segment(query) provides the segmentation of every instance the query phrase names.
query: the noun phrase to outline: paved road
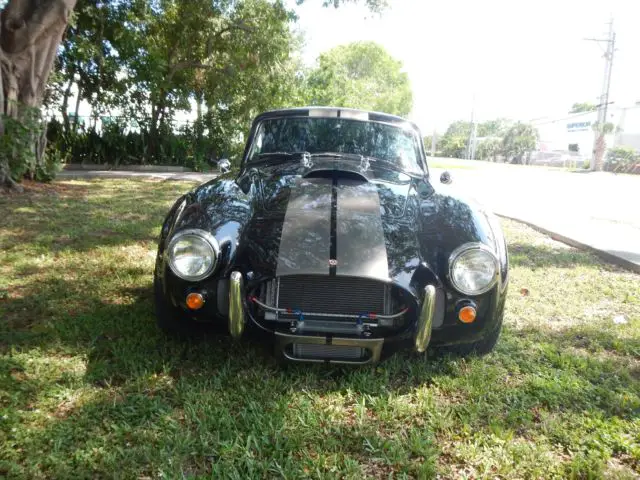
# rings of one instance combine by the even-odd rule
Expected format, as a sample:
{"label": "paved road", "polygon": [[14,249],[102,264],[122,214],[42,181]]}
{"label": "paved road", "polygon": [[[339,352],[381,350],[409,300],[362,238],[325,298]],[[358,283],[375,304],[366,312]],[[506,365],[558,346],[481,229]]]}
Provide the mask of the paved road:
{"label": "paved road", "polygon": [[169,180],[184,180],[197,182],[201,183],[214,178],[218,175],[216,174],[208,174],[193,172],[146,172],[136,171],[114,170],[65,170],[57,174],[57,178],[61,179],[82,178],[105,178],[109,179],[126,178],[153,178]]}
{"label": "paved road", "polygon": [[[608,258],[640,272],[640,176],[624,175],[615,175],[607,173],[572,173],[564,170],[535,167],[501,165],[472,162],[477,168],[450,168],[453,182],[448,188],[460,190],[476,199],[499,215],[516,219],[533,225],[566,242],[594,249]],[[59,178],[128,178],[145,177],[202,182],[215,177],[215,174],[184,173],[160,173],[117,171],[64,171],[59,174]],[[444,169],[431,168],[432,174],[436,180]]]}
{"label": "paved road", "polygon": [[[575,173],[563,170],[516,166],[490,165],[473,169],[453,168],[449,170],[454,180],[450,187],[466,192],[500,215],[524,221],[554,234],[558,238],[591,248],[619,259],[626,266],[640,272],[640,176],[626,175],[615,175],[608,173]],[[443,169],[433,169],[437,176]]]}

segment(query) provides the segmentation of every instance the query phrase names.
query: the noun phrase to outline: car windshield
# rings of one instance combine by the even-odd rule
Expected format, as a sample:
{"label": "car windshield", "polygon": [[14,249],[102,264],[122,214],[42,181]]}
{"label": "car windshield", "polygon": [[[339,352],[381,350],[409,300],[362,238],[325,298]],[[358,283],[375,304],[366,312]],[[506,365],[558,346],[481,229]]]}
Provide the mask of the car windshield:
{"label": "car windshield", "polygon": [[258,127],[248,157],[249,162],[256,161],[267,156],[271,158],[277,154],[284,155],[299,152],[336,154],[351,154],[359,157],[360,155],[392,165],[404,171],[420,173],[422,169],[418,135],[410,128],[382,123],[340,118],[292,117],[263,120]]}

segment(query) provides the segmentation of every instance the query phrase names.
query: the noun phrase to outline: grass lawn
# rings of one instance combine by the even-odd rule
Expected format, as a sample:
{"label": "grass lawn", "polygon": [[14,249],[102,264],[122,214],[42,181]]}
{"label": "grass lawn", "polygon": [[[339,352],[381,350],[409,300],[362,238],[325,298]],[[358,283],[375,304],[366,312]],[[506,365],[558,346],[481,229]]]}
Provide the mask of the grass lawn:
{"label": "grass lawn", "polygon": [[346,478],[536,478],[637,478],[640,470],[640,276],[604,263],[591,254],[566,247],[518,223],[504,222],[510,248],[512,271],[505,330],[495,353],[483,358],[425,358],[406,353],[373,367],[344,369],[312,366],[276,367],[266,346],[213,337],[186,344],[163,337],[155,328],[151,292],[155,242],[163,216],[173,200],[191,184],[173,182],[105,180],[101,181],[66,181],[32,186],[29,194],[0,198],[0,477],[33,479],[46,478]]}

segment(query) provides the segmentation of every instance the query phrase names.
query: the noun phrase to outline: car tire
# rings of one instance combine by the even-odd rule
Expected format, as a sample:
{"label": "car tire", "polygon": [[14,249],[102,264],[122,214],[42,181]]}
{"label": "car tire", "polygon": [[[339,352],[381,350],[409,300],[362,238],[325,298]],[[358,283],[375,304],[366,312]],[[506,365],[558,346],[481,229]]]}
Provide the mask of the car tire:
{"label": "car tire", "polygon": [[472,355],[482,356],[490,353],[494,350],[502,330],[503,322],[503,315],[501,314],[499,318],[497,326],[487,335],[482,339],[475,342],[464,344],[458,344],[445,347],[442,348],[442,353],[449,353],[458,356],[464,357]]}
{"label": "car tire", "polygon": [[203,324],[197,322],[190,318],[181,310],[170,304],[163,293],[162,288],[159,281],[154,276],[154,288],[155,306],[156,322],[158,327],[167,335],[183,338],[191,337],[203,330]]}

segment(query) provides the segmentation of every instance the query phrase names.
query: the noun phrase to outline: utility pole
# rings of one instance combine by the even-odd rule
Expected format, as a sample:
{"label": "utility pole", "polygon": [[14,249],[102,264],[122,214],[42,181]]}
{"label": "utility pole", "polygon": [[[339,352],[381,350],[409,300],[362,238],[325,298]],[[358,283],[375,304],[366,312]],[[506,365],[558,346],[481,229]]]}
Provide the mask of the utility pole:
{"label": "utility pole", "polygon": [[469,143],[467,153],[467,159],[471,160],[475,159],[476,141],[476,134],[475,111],[475,95],[474,93],[472,105],[471,120],[471,126],[469,139]]}
{"label": "utility pole", "polygon": [[601,168],[601,163],[605,148],[605,127],[607,116],[613,59],[615,50],[615,41],[616,35],[613,29],[613,19],[608,23],[609,30],[607,39],[588,38],[587,40],[602,43],[606,43],[607,47],[606,51],[604,55],[605,61],[605,66],[602,91],[598,108],[598,112],[597,129],[595,133],[594,145],[592,158],[589,170],[594,171]]}
{"label": "utility pole", "polygon": [[434,128],[431,141],[431,157],[435,157],[437,141],[437,135],[436,128]]}

